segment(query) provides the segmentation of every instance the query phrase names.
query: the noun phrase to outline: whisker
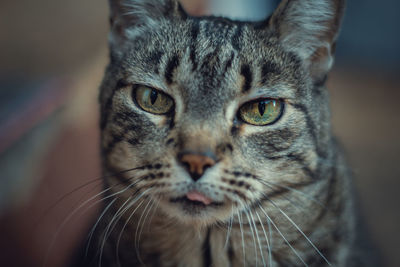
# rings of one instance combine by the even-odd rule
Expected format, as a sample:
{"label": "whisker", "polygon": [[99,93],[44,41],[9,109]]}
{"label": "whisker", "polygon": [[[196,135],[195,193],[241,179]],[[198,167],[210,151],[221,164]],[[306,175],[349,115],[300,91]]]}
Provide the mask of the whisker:
{"label": "whisker", "polygon": [[[143,220],[142,226],[141,227],[139,231],[137,245],[138,245],[138,249],[139,249],[141,237],[143,230],[144,229],[146,225],[145,224],[149,214],[150,214],[150,212],[153,208],[156,203],[150,199],[149,203],[151,201],[152,203],[149,208]],[[154,213],[153,214],[154,216]]]}
{"label": "whisker", "polygon": [[245,247],[244,236],[242,223],[241,216],[239,211],[237,211],[237,216],[239,221],[239,225],[241,233],[242,242],[243,256],[243,266],[246,266],[245,253]]}
{"label": "whisker", "polygon": [[[135,208],[130,215],[124,224],[121,230],[117,240],[116,250],[117,256],[117,260],[118,266],[120,266],[119,257],[119,245],[125,228],[132,217],[141,205],[144,203],[145,199],[143,199]],[[153,188],[149,188],[142,192],[141,195],[134,200],[128,206],[123,212],[124,213],[131,207],[142,197]]]}
{"label": "whisker", "polygon": [[[56,239],[67,222],[69,222],[72,217],[85,206],[91,201],[101,195],[111,190],[112,188],[113,187],[109,187],[104,190],[96,194],[85,201],[80,205],[73,210],[63,221],[57,229],[55,233],[47,251],[43,263],[44,261],[43,267],[45,267],[47,263],[49,255],[51,250],[54,245]],[[82,213],[84,213],[94,206],[95,205],[105,200],[113,197],[124,192],[130,188],[132,186],[143,180],[143,177],[139,178],[139,179],[123,189],[117,192],[102,198],[89,205]],[[132,177],[128,180],[135,178],[136,177]]]}
{"label": "whisker", "polygon": [[103,217],[107,211],[117,199],[118,198],[114,198],[106,207],[101,214],[92,228],[89,234],[89,236],[85,251],[85,259],[88,256],[88,252],[93,235],[96,228],[100,221]]}
{"label": "whisker", "polygon": [[153,208],[153,212],[150,218],[149,217],[149,222],[150,222],[152,221],[157,210],[159,206],[160,202],[160,198],[152,198],[153,202],[156,202],[156,205],[154,209]]}
{"label": "whisker", "polygon": [[[150,203],[152,203],[150,199],[142,212],[141,216],[140,217],[137,225],[136,228],[134,242],[135,246],[135,250],[139,261],[142,265],[146,265],[142,262],[142,260],[140,256],[139,245],[138,234],[139,230],[141,227],[142,219],[144,214],[146,213],[146,216],[144,217],[146,217],[148,213],[147,214],[146,212],[148,207]],[[144,221],[143,222],[144,224]]]}
{"label": "whisker", "polygon": [[126,199],[124,203],[123,203],[115,213],[109,223],[110,227],[108,231],[110,233],[112,232],[118,223],[119,220],[128,209],[133,205],[130,204],[134,204],[137,200],[138,198],[130,203],[128,207],[127,204],[133,197],[139,193],[141,189],[137,189],[130,197]]}
{"label": "whisker", "polygon": [[[134,193],[128,198],[126,200],[118,209],[113,216],[107,225],[107,226],[103,233],[103,237],[108,238],[107,234],[107,229],[110,234],[112,232],[117,224],[118,220],[115,219],[120,218],[120,216],[122,216],[126,209],[125,209],[127,204],[137,192],[138,194],[139,190],[136,190],[135,193]],[[101,248],[99,243],[98,247],[98,251]],[[90,244],[89,242],[87,245],[87,248],[89,248]],[[99,251],[96,253],[96,258],[99,254]],[[108,228],[111,226],[111,229]],[[122,213],[121,211],[122,209]]]}
{"label": "whisker", "polygon": [[264,226],[260,217],[257,211],[255,211],[256,215],[257,215],[258,219],[260,222],[264,235],[266,239],[268,251],[269,265],[270,266],[272,266],[272,254],[271,247],[269,241],[269,239],[266,233]]}
{"label": "whisker", "polygon": [[275,186],[283,188],[295,193],[296,193],[304,197],[313,202],[326,209],[327,209],[327,207],[317,199],[313,197],[308,195],[301,191],[294,188],[276,183],[271,182],[269,181],[263,180],[260,178],[256,178],[259,182],[272,189],[275,189],[271,186]]}
{"label": "whisker", "polygon": [[234,207],[232,203],[232,208],[231,215],[228,226],[226,239],[224,247],[225,250],[227,246],[228,245],[229,239],[231,233],[233,222],[234,211]]}
{"label": "whisker", "polygon": [[[104,249],[105,243],[111,233],[114,229],[118,222],[118,221],[129,208],[133,206],[141,197],[143,197],[148,190],[146,190],[143,192],[137,197],[133,200],[127,205],[126,205],[131,198],[132,196],[126,200],[123,204],[113,216],[105,230],[103,234],[103,241],[100,248],[100,255],[99,259],[101,264],[101,262],[103,249]],[[139,192],[140,192],[140,189],[139,189],[135,191],[134,195]]]}
{"label": "whisker", "polygon": [[[257,227],[255,222],[254,217],[251,211],[251,209],[249,209],[249,213],[251,217],[252,222],[254,227],[257,239],[260,250],[261,258],[262,258],[263,266],[265,267],[266,265],[264,257],[262,248],[259,236]],[[260,222],[261,224],[261,221]]]}
{"label": "whisker", "polygon": [[316,251],[324,260],[330,267],[331,265],[331,264],[322,253],[307,236],[293,220],[279,207],[267,196],[266,196],[269,201],[271,202],[274,207],[278,209],[291,224],[297,229],[308,242]]}
{"label": "whisker", "polygon": [[[139,208],[144,202],[144,198],[135,208],[125,222],[121,230],[119,235],[118,236],[116,248],[117,254],[117,262],[118,266],[121,266],[119,258],[119,249],[120,243],[122,236],[123,233],[127,225],[132,217]],[[125,210],[127,210],[135,203],[131,203],[133,204],[130,204],[128,209]],[[148,190],[150,190],[149,188]]]}
{"label": "whisker", "polygon": [[254,248],[256,264],[256,267],[258,266],[258,257],[256,241],[255,235],[253,229],[252,220],[251,222],[250,217],[247,211],[247,208],[245,204],[239,199],[238,200],[242,205],[244,208],[243,212],[244,212],[246,216],[249,223],[250,230],[252,235]]}
{"label": "whisker", "polygon": [[141,169],[145,166],[139,166],[141,167],[137,167],[129,169],[128,169],[118,172],[100,177],[89,181],[68,192],[61,197],[43,212],[39,217],[38,221],[34,223],[36,229],[42,219],[48,215],[55,207],[68,197],[74,193],[75,193],[89,185],[99,181],[99,185],[106,178],[114,177],[114,176],[126,173],[135,170]]}
{"label": "whisker", "polygon": [[[82,208],[91,201],[97,197],[101,195],[110,190],[112,188],[108,188],[93,196],[84,202],[80,205],[66,217],[57,229],[57,230],[53,236],[53,238],[46,253],[44,261],[43,266],[44,267],[47,265],[48,258],[51,250],[55,242],[55,241],[59,234],[61,230],[70,219]],[[83,211],[85,212],[92,207],[103,200],[104,199],[101,199],[93,203],[87,208]]]}
{"label": "whisker", "polygon": [[[119,257],[119,247],[122,236],[122,232],[123,233],[125,228],[130,220],[132,216],[136,211],[138,207],[140,207],[144,200],[142,200],[142,201],[138,206],[132,213],[129,217],[124,224],[122,229],[119,235],[118,234],[118,238],[115,251],[117,259],[117,266],[121,267],[121,263]],[[151,222],[153,219],[153,217],[157,208],[160,203],[161,202],[157,201],[156,206],[153,210],[153,214],[151,216],[149,220]],[[154,202],[150,208],[149,210],[150,212],[150,210],[155,202]],[[140,239],[141,232],[139,235],[139,241]],[[149,188],[146,192],[150,190],[152,188]],[[143,226],[144,228],[144,223]]]}
{"label": "whisker", "polygon": [[285,242],[291,249],[294,253],[300,260],[305,266],[308,266],[304,261],[302,258],[290,243],[285,237],[273,221],[264,209],[260,203],[259,206],[261,210],[269,221],[271,222],[274,227],[278,232],[282,238],[283,238]]}
{"label": "whisker", "polygon": [[270,244],[270,253],[271,259],[272,261],[272,257],[273,243],[273,239],[272,230],[271,223],[268,219],[267,221],[268,227],[269,238]]}
{"label": "whisker", "polygon": [[[308,211],[306,210],[308,209],[303,208],[305,207],[299,206],[294,202],[294,201],[289,198],[285,196],[280,196],[283,198],[291,204],[291,206],[292,206],[299,211],[304,212]],[[264,193],[261,194],[266,197],[266,194]],[[273,189],[273,187],[266,185],[269,187]]]}
{"label": "whisker", "polygon": [[[124,201],[124,202],[115,213],[111,219],[110,222],[111,226],[109,232],[111,233],[114,229],[118,223],[119,220],[123,215],[128,208],[129,210],[128,204],[135,195],[141,191],[138,189],[128,198]],[[131,202],[134,203],[135,201]]]}
{"label": "whisker", "polygon": [[[106,235],[110,230],[112,231],[116,225],[117,221],[115,221],[120,214],[120,212],[124,207],[129,200],[141,190],[139,189],[137,189],[121,206],[114,215],[110,221],[108,226],[107,228]],[[128,186],[126,187],[122,190],[104,198],[101,200],[103,201],[110,197],[111,196],[121,194],[130,188],[136,185],[142,181],[145,176],[142,176],[136,181],[132,183]],[[129,180],[132,179],[131,177]]]}

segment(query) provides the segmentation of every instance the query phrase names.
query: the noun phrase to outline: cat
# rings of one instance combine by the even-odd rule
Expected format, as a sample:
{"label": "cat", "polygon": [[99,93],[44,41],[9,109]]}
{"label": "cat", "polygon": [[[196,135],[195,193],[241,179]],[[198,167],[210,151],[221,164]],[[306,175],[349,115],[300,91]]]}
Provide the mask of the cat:
{"label": "cat", "polygon": [[333,56],[344,10],[344,0],[283,0],[269,18],[260,22],[240,22],[215,16],[194,17],[187,14],[177,0],[110,0],[111,15],[110,60],[100,89],[102,162],[104,175],[103,208],[92,228],[86,249],[84,266],[373,266],[377,266],[362,242],[352,183],[351,174],[339,145],[331,132],[329,102],[325,81],[333,63]]}

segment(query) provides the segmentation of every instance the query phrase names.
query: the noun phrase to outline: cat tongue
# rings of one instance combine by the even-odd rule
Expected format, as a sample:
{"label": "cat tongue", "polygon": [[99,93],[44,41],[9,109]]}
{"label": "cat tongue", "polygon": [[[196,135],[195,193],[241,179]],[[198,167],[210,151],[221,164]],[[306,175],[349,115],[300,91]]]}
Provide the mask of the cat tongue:
{"label": "cat tongue", "polygon": [[197,201],[202,203],[206,205],[208,205],[212,203],[212,201],[211,199],[196,191],[191,191],[186,194],[186,196],[187,198],[192,201]]}

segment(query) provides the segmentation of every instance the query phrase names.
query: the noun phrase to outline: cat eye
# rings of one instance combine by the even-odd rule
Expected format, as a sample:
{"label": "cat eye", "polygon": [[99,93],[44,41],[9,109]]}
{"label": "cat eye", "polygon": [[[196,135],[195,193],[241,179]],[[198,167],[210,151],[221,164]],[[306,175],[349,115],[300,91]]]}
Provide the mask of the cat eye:
{"label": "cat eye", "polygon": [[239,112],[239,117],[245,122],[252,125],[260,126],[264,126],[272,124],[279,120],[282,114],[283,110],[283,105],[282,101],[274,99],[258,99],[260,100],[253,101],[246,103],[240,107]]}
{"label": "cat eye", "polygon": [[174,103],[171,97],[164,93],[158,90],[144,86],[140,86],[133,90],[132,94],[135,101],[140,108],[147,112],[160,115],[165,114],[171,111],[173,107]]}

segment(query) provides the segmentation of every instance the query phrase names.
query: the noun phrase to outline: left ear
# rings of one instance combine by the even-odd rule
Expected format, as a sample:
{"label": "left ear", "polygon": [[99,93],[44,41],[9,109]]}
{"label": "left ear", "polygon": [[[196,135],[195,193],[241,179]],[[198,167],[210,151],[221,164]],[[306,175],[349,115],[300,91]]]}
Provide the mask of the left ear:
{"label": "left ear", "polygon": [[345,5],[345,0],[283,0],[270,18],[269,23],[269,27],[276,31],[279,39],[286,51],[293,52],[309,65],[310,72],[314,80],[322,80],[333,65],[333,56]]}
{"label": "left ear", "polygon": [[187,16],[178,0],[109,0],[110,12],[111,35],[113,40],[125,40],[130,38],[132,32],[134,32],[135,28],[139,28],[142,26],[153,26],[158,24],[161,19],[174,18],[184,18]]}

